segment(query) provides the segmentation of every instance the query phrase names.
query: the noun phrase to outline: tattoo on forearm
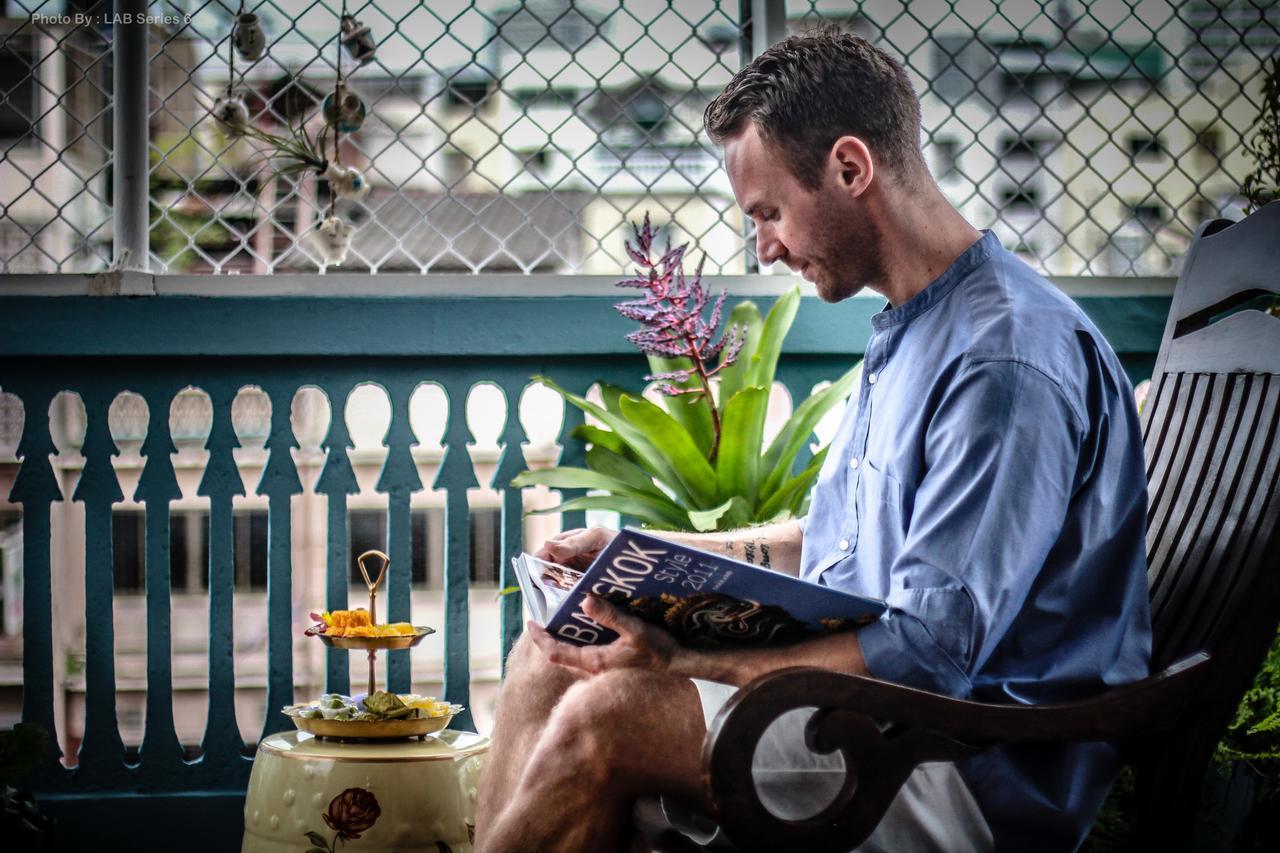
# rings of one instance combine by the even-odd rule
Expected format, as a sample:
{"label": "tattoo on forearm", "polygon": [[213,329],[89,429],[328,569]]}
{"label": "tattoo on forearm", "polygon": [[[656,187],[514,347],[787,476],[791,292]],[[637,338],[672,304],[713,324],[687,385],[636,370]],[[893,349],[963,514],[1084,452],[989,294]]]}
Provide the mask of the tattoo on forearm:
{"label": "tattoo on forearm", "polygon": [[750,564],[755,564],[755,546],[756,544],[754,540],[747,540],[743,542],[744,554],[744,561]]}
{"label": "tattoo on forearm", "polygon": [[765,568],[770,568],[771,564],[770,551],[767,543],[762,542],[760,545],[761,561],[760,565]]}

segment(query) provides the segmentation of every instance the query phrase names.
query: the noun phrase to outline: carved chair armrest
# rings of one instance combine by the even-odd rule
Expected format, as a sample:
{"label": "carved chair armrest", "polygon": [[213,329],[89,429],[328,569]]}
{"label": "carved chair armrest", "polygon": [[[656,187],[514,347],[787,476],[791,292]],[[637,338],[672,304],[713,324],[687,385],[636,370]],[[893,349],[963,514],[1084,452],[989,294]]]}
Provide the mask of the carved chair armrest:
{"label": "carved chair armrest", "polygon": [[[1147,678],[1087,699],[1054,705],[1005,705],[962,700],[873,679],[810,668],[792,668],[758,678],[736,693],[713,721],[703,748],[704,779],[719,822],[732,841],[743,850],[802,849],[816,851],[848,851],[863,841],[874,829],[906,779],[921,762],[960,760],[997,743],[1128,739],[1173,729],[1207,667],[1208,655],[1200,651]],[[848,771],[840,792],[823,812],[801,821],[774,817],[759,800],[751,774],[753,751],[763,731],[783,712],[802,707],[818,707],[806,730],[806,743],[816,752],[842,751]]]}

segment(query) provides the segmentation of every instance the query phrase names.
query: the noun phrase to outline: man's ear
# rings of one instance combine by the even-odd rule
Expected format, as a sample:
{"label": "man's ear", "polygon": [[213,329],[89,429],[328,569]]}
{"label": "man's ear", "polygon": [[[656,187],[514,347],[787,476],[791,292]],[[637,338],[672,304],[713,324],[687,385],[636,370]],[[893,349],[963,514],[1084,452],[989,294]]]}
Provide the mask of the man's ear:
{"label": "man's ear", "polygon": [[837,185],[855,197],[862,195],[870,185],[874,177],[875,165],[870,150],[860,138],[851,135],[838,138],[831,149],[831,168],[835,170]]}

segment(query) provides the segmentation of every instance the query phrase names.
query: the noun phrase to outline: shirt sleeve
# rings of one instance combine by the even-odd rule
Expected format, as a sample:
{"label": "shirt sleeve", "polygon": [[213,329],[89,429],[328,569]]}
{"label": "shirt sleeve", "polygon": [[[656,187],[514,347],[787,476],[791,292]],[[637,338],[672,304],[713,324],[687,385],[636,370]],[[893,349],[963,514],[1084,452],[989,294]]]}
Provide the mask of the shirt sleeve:
{"label": "shirt sleeve", "polygon": [[971,693],[970,675],[979,668],[1024,605],[1061,530],[1073,489],[1083,435],[1079,419],[1059,385],[1034,368],[1011,360],[969,361],[961,366],[930,419],[924,447],[925,474],[915,494],[902,550],[890,568],[889,612],[859,632],[861,648],[871,674],[882,679],[961,697]]}

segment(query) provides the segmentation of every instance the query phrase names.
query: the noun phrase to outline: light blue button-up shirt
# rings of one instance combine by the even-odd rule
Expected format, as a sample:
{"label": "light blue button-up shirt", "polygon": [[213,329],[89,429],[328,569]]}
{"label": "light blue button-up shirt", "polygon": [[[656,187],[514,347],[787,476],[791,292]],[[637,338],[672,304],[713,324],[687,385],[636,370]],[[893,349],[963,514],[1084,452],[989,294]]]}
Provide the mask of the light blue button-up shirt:
{"label": "light blue button-up shirt", "polygon": [[[1082,697],[1148,675],[1150,640],[1145,554],[1146,486],[1140,429],[1131,387],[1113,350],[1076,304],[1007,251],[989,231],[935,281],[908,302],[875,315],[859,389],[852,395],[817,483],[805,527],[801,577],[889,602],[888,615],[858,633],[868,668],[878,678],[964,698],[1036,704]],[[960,767],[1001,849],[1073,849],[1084,837],[1119,765],[1110,744],[993,748]]]}

